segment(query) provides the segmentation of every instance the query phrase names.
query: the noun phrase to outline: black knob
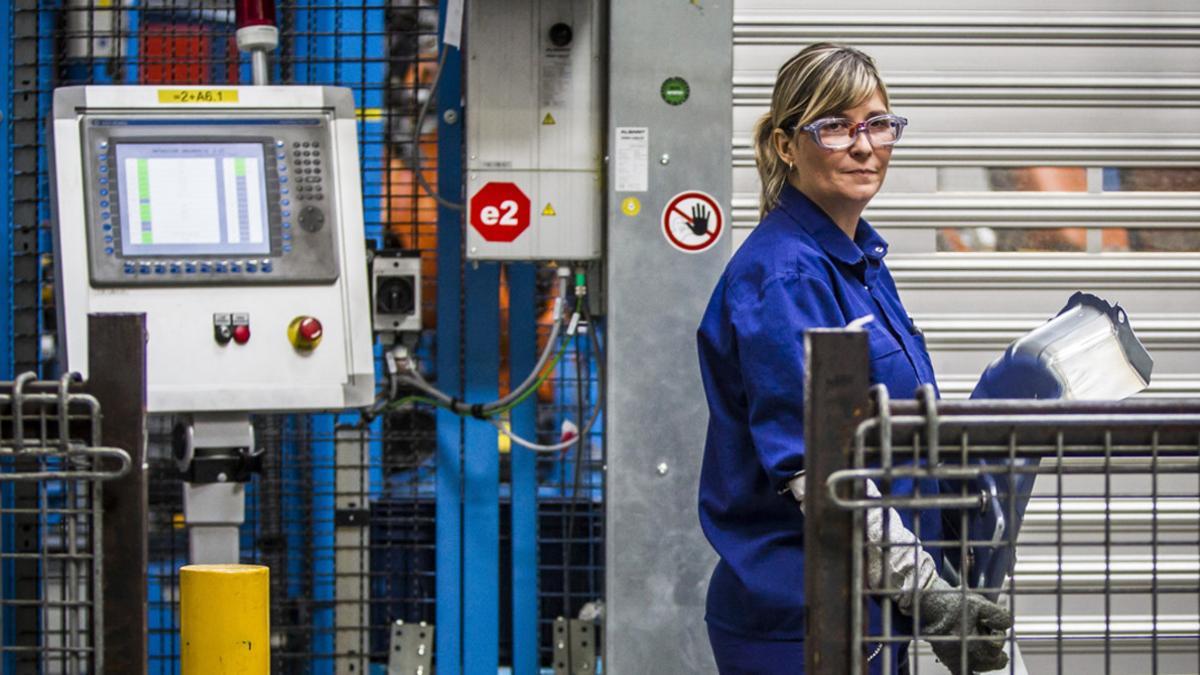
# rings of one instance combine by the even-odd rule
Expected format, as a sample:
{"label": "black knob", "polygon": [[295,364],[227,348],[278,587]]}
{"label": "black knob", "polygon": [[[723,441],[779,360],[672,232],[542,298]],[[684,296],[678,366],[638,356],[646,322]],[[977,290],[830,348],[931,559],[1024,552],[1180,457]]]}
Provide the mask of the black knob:
{"label": "black knob", "polygon": [[570,25],[561,22],[553,25],[549,31],[549,39],[553,45],[560,48],[565,47],[571,43],[573,38],[573,31]]}
{"label": "black knob", "polygon": [[325,217],[323,213],[319,208],[310,205],[303,208],[299,216],[299,224],[302,229],[309,232],[316,232],[322,229],[325,222]]}
{"label": "black knob", "polygon": [[410,315],[415,313],[415,278],[409,274],[402,276],[385,276],[378,279],[376,298],[376,314],[389,314]]}

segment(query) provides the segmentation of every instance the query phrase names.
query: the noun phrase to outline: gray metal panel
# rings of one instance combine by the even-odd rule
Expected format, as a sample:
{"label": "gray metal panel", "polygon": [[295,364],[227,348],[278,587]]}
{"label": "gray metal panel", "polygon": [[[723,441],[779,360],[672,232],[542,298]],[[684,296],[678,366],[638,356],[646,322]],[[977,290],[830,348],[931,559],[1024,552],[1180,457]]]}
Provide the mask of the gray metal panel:
{"label": "gray metal panel", "polygon": [[[706,588],[715,558],[700,529],[697,516],[697,487],[707,416],[695,349],[695,332],[712,288],[730,254],[729,231],[707,252],[687,255],[669,247],[658,220],[671,196],[694,188],[713,195],[730,216],[731,156],[732,7],[723,3],[648,3],[641,0],[617,0],[611,4],[609,135],[618,127],[649,128],[649,190],[641,193],[609,192],[607,294],[613,311],[609,317],[607,431],[608,457],[606,571],[606,671],[619,674],[714,672],[703,619]],[[659,96],[664,79],[681,76],[690,84],[690,98],[680,106],[669,106]],[[631,196],[642,200],[639,214],[621,214],[621,200]],[[610,162],[609,185],[616,183]]]}

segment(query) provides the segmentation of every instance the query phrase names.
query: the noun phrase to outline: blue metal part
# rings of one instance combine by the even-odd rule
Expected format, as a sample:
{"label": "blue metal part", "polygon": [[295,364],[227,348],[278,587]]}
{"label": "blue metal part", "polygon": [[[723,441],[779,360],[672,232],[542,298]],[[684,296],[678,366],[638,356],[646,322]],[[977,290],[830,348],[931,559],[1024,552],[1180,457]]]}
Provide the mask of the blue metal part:
{"label": "blue metal part", "polygon": [[[539,666],[537,598],[537,528],[536,453],[512,443],[510,451],[511,479],[512,614],[512,667],[514,675],[537,675]],[[513,383],[536,366],[536,267],[531,264],[510,264],[507,269],[509,292],[509,367]],[[523,438],[536,438],[536,395],[511,411],[511,425],[514,432]]]}
{"label": "blue metal part", "polygon": [[[490,423],[469,419],[465,430],[463,516],[463,633],[471,638],[464,646],[463,659],[465,675],[483,675],[497,672],[499,632],[499,472],[498,433]],[[466,399],[470,401],[489,401],[497,398],[499,351],[496,333],[499,322],[499,267],[497,263],[470,265],[466,272],[466,328],[465,343],[466,365]]]}
{"label": "blue metal part", "polygon": [[120,47],[124,55],[124,84],[140,84],[139,60],[140,56],[140,38],[139,40],[141,18],[139,8],[140,0],[130,0],[127,4],[123,15],[126,22],[126,36],[124,42]]}
{"label": "blue metal part", "polygon": [[[462,671],[463,592],[462,585],[463,565],[462,554],[463,422],[455,415],[439,408],[437,416],[436,583],[436,665],[439,675],[459,675]],[[461,341],[460,320],[462,316],[462,213],[440,206],[438,212],[437,268],[437,374],[442,390],[462,396],[462,377],[459,361]],[[442,46],[448,50],[437,96],[439,162],[437,186],[442,195],[455,200],[462,196],[462,125],[446,123],[440,115],[442,111],[453,110],[461,115],[462,82],[461,77],[462,61],[460,51]],[[439,36],[444,30],[447,0],[439,0]]]}

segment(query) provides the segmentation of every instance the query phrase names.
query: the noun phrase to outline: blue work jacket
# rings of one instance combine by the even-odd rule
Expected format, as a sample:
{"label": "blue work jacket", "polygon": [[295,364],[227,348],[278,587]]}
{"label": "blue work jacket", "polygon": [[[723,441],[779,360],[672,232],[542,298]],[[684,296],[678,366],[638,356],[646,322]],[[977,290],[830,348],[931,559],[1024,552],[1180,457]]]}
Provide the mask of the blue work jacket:
{"label": "blue work jacket", "polygon": [[[876,318],[865,326],[869,339],[871,382],[886,384],[893,398],[912,398],[920,384],[936,382],[924,340],[904,308],[884,260],[888,243],[864,220],[859,220],[854,241],[847,237],[819,207],[791,185],[785,185],[779,206],[767,214],[730,260],[713,293],[698,331],[699,361],[710,414],[699,491],[699,514],[704,533],[720,557],[711,579],[707,599],[707,621],[729,632],[773,639],[802,639],[805,627],[803,518],[793,497],[781,490],[804,466],[804,331],[819,327],[840,327],[869,313]],[[941,530],[937,512],[921,514],[921,539],[939,538]],[[893,481],[893,493],[912,492],[910,481]],[[921,481],[922,494],[936,494],[936,482]],[[910,513],[900,513],[912,530]]]}

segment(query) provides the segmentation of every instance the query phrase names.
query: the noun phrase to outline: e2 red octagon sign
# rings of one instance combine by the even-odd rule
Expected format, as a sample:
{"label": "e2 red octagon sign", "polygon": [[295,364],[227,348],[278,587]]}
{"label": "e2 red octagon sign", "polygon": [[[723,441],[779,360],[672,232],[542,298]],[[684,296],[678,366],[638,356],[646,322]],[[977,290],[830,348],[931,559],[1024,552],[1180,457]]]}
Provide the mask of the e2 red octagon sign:
{"label": "e2 red octagon sign", "polygon": [[489,182],[473,195],[470,202],[469,222],[487,242],[512,242],[529,227],[531,220],[531,202],[516,184],[509,182]]}

